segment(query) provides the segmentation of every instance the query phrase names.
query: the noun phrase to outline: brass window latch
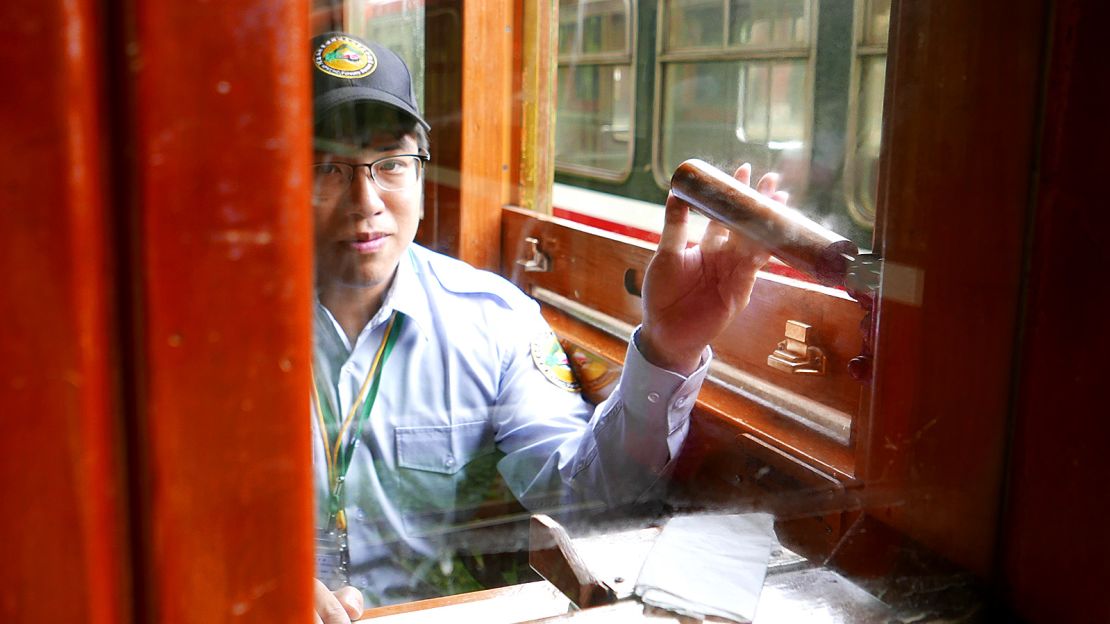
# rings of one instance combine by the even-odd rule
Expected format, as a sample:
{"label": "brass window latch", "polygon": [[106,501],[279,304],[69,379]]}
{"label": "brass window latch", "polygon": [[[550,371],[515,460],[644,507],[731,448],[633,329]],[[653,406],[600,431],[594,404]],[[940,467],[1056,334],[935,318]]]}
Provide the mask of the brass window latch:
{"label": "brass window latch", "polygon": [[826,357],[820,348],[812,344],[814,331],[811,325],[788,319],[785,330],[785,340],[781,341],[774,352],[767,359],[767,364],[773,368],[792,374],[821,376],[825,375]]}
{"label": "brass window latch", "polygon": [[522,267],[525,272],[546,272],[550,271],[550,258],[539,249],[539,240],[534,237],[527,237],[523,240],[528,246],[528,251],[531,257],[520,258],[516,260],[516,264]]}

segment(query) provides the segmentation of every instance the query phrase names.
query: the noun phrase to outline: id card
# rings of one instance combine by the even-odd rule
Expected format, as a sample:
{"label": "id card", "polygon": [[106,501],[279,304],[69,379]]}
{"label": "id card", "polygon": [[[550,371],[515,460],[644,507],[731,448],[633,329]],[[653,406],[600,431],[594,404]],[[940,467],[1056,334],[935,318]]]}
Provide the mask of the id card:
{"label": "id card", "polygon": [[315,549],[316,577],[333,591],[350,584],[349,577],[349,557],[346,532],[335,529],[326,530],[317,529]]}

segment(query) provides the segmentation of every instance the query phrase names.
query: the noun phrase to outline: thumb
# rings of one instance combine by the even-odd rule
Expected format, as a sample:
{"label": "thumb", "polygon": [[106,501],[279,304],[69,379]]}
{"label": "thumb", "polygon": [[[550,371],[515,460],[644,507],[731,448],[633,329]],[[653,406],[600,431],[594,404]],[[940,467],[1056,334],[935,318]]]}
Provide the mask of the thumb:
{"label": "thumb", "polygon": [[347,585],[334,592],[334,594],[346,611],[351,620],[356,620],[361,617],[364,609],[364,605],[362,593],[354,587]]}
{"label": "thumb", "polygon": [[657,250],[661,252],[681,253],[685,249],[688,239],[687,229],[689,207],[685,202],[669,193],[665,205],[664,224]]}

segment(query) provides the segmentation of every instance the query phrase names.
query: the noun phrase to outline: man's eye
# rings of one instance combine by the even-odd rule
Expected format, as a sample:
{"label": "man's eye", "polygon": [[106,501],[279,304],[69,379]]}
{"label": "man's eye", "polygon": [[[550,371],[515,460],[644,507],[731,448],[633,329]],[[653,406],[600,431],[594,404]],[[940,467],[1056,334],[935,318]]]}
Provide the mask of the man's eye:
{"label": "man's eye", "polygon": [[404,171],[408,166],[406,159],[399,158],[395,159],[392,159],[380,161],[378,165],[379,172],[387,173],[399,173]]}
{"label": "man's eye", "polygon": [[341,169],[338,166],[328,163],[316,165],[316,170],[318,174],[323,175],[337,175],[341,173]]}

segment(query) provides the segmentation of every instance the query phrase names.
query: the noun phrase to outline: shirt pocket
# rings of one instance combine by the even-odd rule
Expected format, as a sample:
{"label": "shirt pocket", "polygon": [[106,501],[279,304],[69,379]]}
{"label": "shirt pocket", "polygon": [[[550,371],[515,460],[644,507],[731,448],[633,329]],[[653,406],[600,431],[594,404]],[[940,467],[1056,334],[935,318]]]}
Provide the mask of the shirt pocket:
{"label": "shirt pocket", "polygon": [[395,431],[400,501],[399,507],[406,533],[411,536],[425,536],[435,533],[450,532],[459,524],[465,522],[484,501],[497,477],[496,465],[498,458],[491,428],[487,420],[441,426],[397,427]]}

